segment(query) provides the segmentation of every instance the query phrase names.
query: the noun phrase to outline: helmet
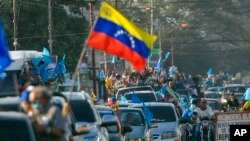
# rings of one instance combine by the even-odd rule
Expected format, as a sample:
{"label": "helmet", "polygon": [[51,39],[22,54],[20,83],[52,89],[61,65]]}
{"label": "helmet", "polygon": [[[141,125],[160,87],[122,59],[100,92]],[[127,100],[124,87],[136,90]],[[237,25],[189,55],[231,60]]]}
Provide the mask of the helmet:
{"label": "helmet", "polygon": [[116,74],[116,79],[122,78],[121,77],[121,75],[117,73]]}

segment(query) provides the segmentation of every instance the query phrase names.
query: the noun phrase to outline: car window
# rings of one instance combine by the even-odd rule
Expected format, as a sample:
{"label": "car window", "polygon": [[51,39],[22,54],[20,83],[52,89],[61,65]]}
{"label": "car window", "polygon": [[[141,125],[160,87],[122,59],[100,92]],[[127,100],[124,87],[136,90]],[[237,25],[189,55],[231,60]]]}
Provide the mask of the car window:
{"label": "car window", "polygon": [[110,110],[103,110],[99,109],[97,110],[100,115],[101,119],[104,115],[116,115]]}
{"label": "car window", "polygon": [[96,122],[96,118],[93,110],[91,107],[90,103],[86,100],[72,100],[70,101],[71,107],[71,108],[75,117],[76,121],[81,122],[81,121],[88,122]]}
{"label": "car window", "polygon": [[16,73],[18,72],[12,71],[7,71],[6,73],[6,77],[2,80],[0,82],[0,97],[9,96],[13,96],[17,95],[17,91],[15,87],[15,82],[13,78],[16,77]]}
{"label": "car window", "polygon": [[213,109],[211,110],[219,110],[220,106],[218,102],[214,101],[208,101],[208,105]]}
{"label": "car window", "polygon": [[31,135],[28,125],[26,122],[19,120],[1,120],[0,118],[0,138],[1,138],[0,140],[7,141],[32,141],[32,136],[34,136],[35,135]]}
{"label": "car window", "polygon": [[126,93],[132,92],[135,91],[152,91],[152,88],[150,87],[134,87],[136,88],[131,88],[119,90],[117,94],[117,99],[120,100],[121,96],[125,94]]}
{"label": "car window", "polygon": [[152,106],[148,107],[151,112],[153,115],[152,123],[167,122],[175,122],[176,120],[176,115],[174,110],[173,107],[167,106]]}
{"label": "car window", "polygon": [[234,92],[237,93],[245,93],[246,90],[245,87],[227,87],[226,89],[225,87],[225,92],[228,93]]}
{"label": "car window", "polygon": [[121,121],[126,124],[130,124],[132,126],[144,126],[145,124],[145,119],[143,117],[142,113],[138,111],[120,111],[120,113]]}
{"label": "car window", "polygon": [[[156,102],[157,101],[155,95],[152,93],[139,93],[141,94],[136,94],[139,99],[144,102]],[[124,95],[127,100],[132,100],[132,95],[134,94],[129,93],[131,94],[126,94]]]}
{"label": "car window", "polygon": [[219,98],[219,95],[217,94],[205,94],[205,98]]}
{"label": "car window", "polygon": [[[104,127],[108,130],[108,133],[115,133],[119,132],[119,129],[117,124],[113,125],[107,126]],[[98,109],[98,112],[101,118],[105,115],[116,115],[112,112],[114,111],[108,110],[104,110]]]}

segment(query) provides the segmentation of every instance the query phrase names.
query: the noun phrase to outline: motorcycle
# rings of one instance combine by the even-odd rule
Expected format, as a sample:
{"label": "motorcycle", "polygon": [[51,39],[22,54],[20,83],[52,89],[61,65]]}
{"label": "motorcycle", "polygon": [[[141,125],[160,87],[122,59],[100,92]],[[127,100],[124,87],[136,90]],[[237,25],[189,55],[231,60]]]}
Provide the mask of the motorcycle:
{"label": "motorcycle", "polygon": [[240,110],[240,108],[238,107],[230,107],[228,106],[226,111],[229,112],[239,112]]}
{"label": "motorcycle", "polygon": [[184,124],[179,125],[177,132],[177,140],[180,141],[193,141],[193,125],[188,122],[186,123],[182,123]]}
{"label": "motorcycle", "polygon": [[208,117],[203,117],[199,119],[201,120],[201,126],[200,131],[201,135],[200,133],[201,141],[212,141],[211,134],[212,133],[211,128],[212,124],[211,126],[210,121]]}

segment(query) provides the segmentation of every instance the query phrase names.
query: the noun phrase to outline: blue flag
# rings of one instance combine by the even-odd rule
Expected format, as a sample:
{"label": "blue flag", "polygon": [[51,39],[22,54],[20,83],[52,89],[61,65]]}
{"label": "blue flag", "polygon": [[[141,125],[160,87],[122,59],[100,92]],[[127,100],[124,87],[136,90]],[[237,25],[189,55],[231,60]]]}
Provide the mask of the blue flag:
{"label": "blue flag", "polygon": [[50,63],[51,61],[51,57],[49,52],[47,48],[44,47],[43,51],[42,60],[47,63]]}
{"label": "blue flag", "polygon": [[160,60],[158,60],[156,68],[155,68],[157,72],[161,72],[161,70],[163,63],[161,58],[158,59]]}
{"label": "blue flag", "polygon": [[132,103],[141,103],[141,101],[137,96],[133,90],[132,99]]}
{"label": "blue flag", "polygon": [[0,73],[1,75],[4,71],[11,63],[12,62],[8,52],[9,50],[7,43],[5,34],[2,23],[0,21],[0,61],[1,59],[0,64]]}
{"label": "blue flag", "polygon": [[64,55],[61,61],[57,64],[53,74],[53,77],[55,77],[59,74],[64,74],[66,72],[65,59],[65,55]]}
{"label": "blue flag", "polygon": [[43,56],[50,56],[50,54],[47,48],[45,46],[43,49]]}
{"label": "blue flag", "polygon": [[165,62],[168,58],[170,54],[170,52],[168,52],[165,54],[165,58],[164,60]]}
{"label": "blue flag", "polygon": [[121,96],[121,103],[128,103],[128,101],[125,96]]}
{"label": "blue flag", "polygon": [[153,117],[153,115],[149,109],[145,106],[144,101],[143,103],[143,110],[145,117],[147,123],[150,124],[151,124],[151,121]]}
{"label": "blue flag", "polygon": [[38,64],[42,61],[42,57],[39,57],[34,59],[33,58],[32,63],[34,66],[38,66]]}
{"label": "blue flag", "polygon": [[214,75],[214,70],[211,68],[210,68],[207,73],[209,75]]}
{"label": "blue flag", "polygon": [[49,72],[46,70],[46,66],[47,67],[49,63],[47,63],[41,66],[39,72],[40,70],[40,75],[43,81],[44,82],[48,80],[50,76]]}
{"label": "blue flag", "polygon": [[113,65],[115,62],[115,56],[113,56],[111,62]]}
{"label": "blue flag", "polygon": [[243,96],[243,100],[247,100],[246,101],[250,100],[250,88],[248,88],[244,94]]}
{"label": "blue flag", "polygon": [[102,81],[106,80],[105,79],[105,74],[103,69],[102,69],[99,74],[99,79]]}
{"label": "blue flag", "polygon": [[33,72],[32,76],[36,76],[36,75],[40,74],[41,77],[43,81],[47,81],[49,77],[49,74],[46,69],[49,63],[44,63],[46,64],[41,65],[38,69]]}

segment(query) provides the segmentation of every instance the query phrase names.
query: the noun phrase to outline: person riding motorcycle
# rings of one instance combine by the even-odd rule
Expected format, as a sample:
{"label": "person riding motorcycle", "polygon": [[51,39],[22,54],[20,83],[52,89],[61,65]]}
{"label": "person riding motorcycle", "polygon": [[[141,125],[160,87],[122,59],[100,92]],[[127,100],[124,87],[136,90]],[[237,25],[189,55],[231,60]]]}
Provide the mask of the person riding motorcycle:
{"label": "person riding motorcycle", "polygon": [[235,96],[233,91],[230,95],[229,99],[227,100],[226,107],[228,109],[237,109],[241,106],[240,105],[238,100]]}
{"label": "person riding motorcycle", "polygon": [[[210,120],[214,118],[214,114],[211,107],[207,105],[207,101],[204,99],[202,99],[200,105],[198,106],[200,107],[195,110],[197,113],[198,118],[197,118],[196,122],[195,133],[195,141],[200,141],[201,139],[201,125],[202,119],[204,119],[208,118]],[[208,125],[210,126],[210,139],[213,141],[215,140],[215,129],[213,125],[213,124]]]}

